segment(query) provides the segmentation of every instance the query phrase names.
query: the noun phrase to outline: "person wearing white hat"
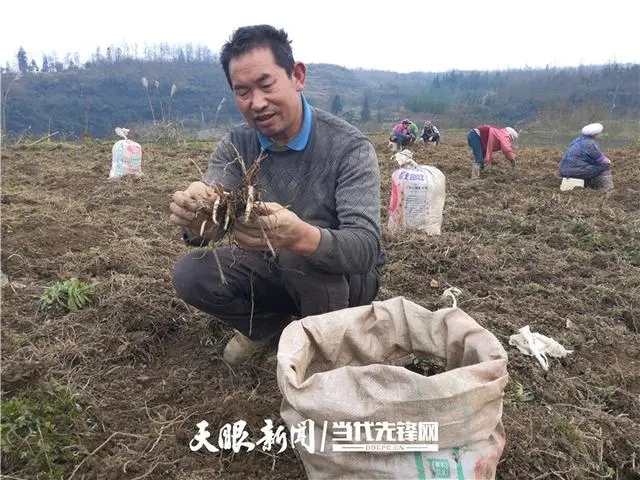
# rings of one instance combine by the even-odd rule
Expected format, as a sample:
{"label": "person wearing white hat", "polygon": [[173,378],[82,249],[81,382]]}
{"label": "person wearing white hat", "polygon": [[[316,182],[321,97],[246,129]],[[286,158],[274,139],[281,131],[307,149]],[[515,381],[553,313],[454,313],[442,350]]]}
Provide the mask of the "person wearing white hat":
{"label": "person wearing white hat", "polygon": [[611,171],[611,161],[601,151],[597,140],[603,129],[603,125],[599,123],[592,123],[582,128],[581,134],[572,141],[565,152],[559,164],[559,172],[561,177],[566,178],[572,178],[584,180],[585,187],[597,189],[609,190],[613,190],[613,183]]}
{"label": "person wearing white hat", "polygon": [[518,132],[511,127],[501,128],[489,125],[482,125],[470,130],[467,136],[468,144],[472,149],[474,157],[474,161],[472,173],[472,178],[479,178],[481,171],[486,164],[490,164],[493,159],[493,152],[501,151],[507,160],[511,162],[512,168],[516,167],[516,158],[513,149],[513,144],[518,137]]}

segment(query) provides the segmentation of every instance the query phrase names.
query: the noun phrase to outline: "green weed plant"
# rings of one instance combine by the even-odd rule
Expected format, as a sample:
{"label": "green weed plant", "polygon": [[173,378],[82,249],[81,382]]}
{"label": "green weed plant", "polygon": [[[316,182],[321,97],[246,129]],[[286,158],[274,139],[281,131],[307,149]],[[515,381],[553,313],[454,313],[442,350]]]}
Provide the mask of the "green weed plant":
{"label": "green weed plant", "polygon": [[45,310],[60,308],[72,312],[82,309],[90,303],[95,286],[84,282],[76,278],[71,279],[63,282],[56,282],[46,287],[42,295],[39,297],[40,309]]}

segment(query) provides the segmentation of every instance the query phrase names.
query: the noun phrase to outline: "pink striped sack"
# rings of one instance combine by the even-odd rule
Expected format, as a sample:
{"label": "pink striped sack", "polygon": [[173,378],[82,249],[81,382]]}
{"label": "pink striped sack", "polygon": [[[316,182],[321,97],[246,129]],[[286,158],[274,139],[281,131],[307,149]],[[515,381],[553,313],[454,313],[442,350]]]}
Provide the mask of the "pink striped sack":
{"label": "pink striped sack", "polygon": [[109,175],[109,179],[117,178],[127,174],[142,175],[142,148],[139,144],[127,138],[129,129],[117,127],[115,131],[117,135],[124,139],[116,142],[112,149],[112,163]]}

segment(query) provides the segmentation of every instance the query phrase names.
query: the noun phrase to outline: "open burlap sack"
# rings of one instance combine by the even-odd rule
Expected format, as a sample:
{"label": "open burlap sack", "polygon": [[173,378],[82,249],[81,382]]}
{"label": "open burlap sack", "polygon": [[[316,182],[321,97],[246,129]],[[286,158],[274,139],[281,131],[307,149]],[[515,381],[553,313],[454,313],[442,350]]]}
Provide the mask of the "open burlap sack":
{"label": "open burlap sack", "polygon": [[[373,479],[470,478],[483,479],[493,478],[505,441],[501,420],[503,392],[508,380],[506,351],[492,333],[482,327],[461,309],[447,308],[432,312],[402,297],[306,318],[291,323],[284,330],[279,343],[277,377],[283,399],[281,415],[290,430],[306,420],[313,420],[316,447],[313,453],[297,446],[309,479]],[[333,452],[332,421],[386,422],[439,422],[439,452]],[[446,372],[431,376],[424,376],[400,366],[410,353],[437,357],[446,361]]]}

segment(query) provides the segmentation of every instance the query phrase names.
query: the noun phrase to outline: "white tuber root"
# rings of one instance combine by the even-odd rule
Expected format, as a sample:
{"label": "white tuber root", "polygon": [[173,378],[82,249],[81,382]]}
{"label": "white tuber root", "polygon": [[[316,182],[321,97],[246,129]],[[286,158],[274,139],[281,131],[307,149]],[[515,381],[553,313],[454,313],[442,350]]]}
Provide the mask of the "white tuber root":
{"label": "white tuber root", "polygon": [[205,219],[202,224],[200,230],[200,237],[203,237],[205,231],[206,223],[207,225],[207,220]]}
{"label": "white tuber root", "polygon": [[220,197],[218,197],[215,201],[214,203],[212,217],[213,223],[216,225],[218,225],[217,216],[218,206],[219,208],[220,202]]}
{"label": "white tuber root", "polygon": [[249,185],[248,190],[248,196],[245,211],[245,222],[248,222],[253,206],[254,202],[255,188],[253,185]]}

